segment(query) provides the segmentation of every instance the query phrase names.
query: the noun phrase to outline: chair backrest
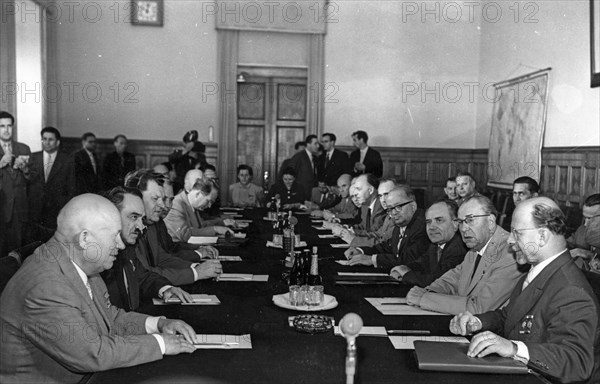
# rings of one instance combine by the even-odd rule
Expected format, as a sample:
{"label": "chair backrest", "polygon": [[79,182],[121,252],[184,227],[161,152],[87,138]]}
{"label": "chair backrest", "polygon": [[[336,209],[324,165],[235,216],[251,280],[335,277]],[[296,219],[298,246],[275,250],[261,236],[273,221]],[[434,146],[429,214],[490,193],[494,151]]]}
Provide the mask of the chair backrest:
{"label": "chair backrest", "polygon": [[17,271],[19,269],[20,265],[19,261],[14,257],[9,255],[4,257],[0,258],[0,294],[4,289],[7,284],[12,277]]}
{"label": "chair backrest", "polygon": [[10,252],[9,255],[17,259],[19,265],[22,265],[25,259],[33,253],[42,243],[41,241],[34,241]]}

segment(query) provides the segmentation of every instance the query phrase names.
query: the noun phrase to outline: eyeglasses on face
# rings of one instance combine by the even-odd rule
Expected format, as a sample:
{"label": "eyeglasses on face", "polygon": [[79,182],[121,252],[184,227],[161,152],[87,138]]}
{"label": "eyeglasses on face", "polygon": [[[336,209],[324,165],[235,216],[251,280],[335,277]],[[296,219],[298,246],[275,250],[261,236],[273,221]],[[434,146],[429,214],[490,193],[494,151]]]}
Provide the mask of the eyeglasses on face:
{"label": "eyeglasses on face", "polygon": [[511,234],[516,238],[519,238],[522,234],[521,232],[525,231],[536,230],[541,229],[539,228],[524,228],[516,229],[512,227],[510,229]]}
{"label": "eyeglasses on face", "polygon": [[395,213],[393,212],[399,213],[401,212],[401,208],[413,202],[412,200],[406,202],[397,204],[393,206],[387,208],[386,211],[389,214]]}
{"label": "eyeglasses on face", "polygon": [[457,218],[453,220],[453,221],[459,225],[461,225],[465,224],[470,226],[475,222],[475,218],[482,217],[487,217],[491,215],[492,214],[483,214],[479,215],[468,215],[463,219]]}

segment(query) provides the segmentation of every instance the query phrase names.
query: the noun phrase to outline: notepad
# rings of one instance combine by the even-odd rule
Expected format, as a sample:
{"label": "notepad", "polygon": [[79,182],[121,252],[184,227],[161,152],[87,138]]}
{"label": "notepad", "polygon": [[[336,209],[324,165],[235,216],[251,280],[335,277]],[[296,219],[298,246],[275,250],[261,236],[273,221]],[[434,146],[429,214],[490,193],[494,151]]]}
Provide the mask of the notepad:
{"label": "notepad", "polygon": [[[360,331],[359,335],[362,336],[387,336],[387,332],[384,326],[363,326]],[[340,336],[342,335],[339,326],[335,326],[334,329],[334,334]]]}
{"label": "notepad", "polygon": [[369,303],[373,305],[376,309],[384,315],[403,315],[410,316],[425,315],[448,316],[447,314],[425,310],[418,307],[412,306],[405,303],[405,298],[397,298],[400,299],[404,299],[404,304],[400,301],[395,304],[392,302],[386,302],[381,298],[365,298]]}
{"label": "notepad", "polygon": [[336,238],[336,236],[332,234],[325,234],[321,235],[318,235],[319,238],[323,239],[332,238]]}
{"label": "notepad", "polygon": [[189,244],[196,244],[201,245],[216,244],[218,240],[218,237],[209,237],[195,236],[191,236],[188,241]]}
{"label": "notepad", "polygon": [[391,342],[395,349],[411,350],[415,350],[415,341],[447,342],[448,343],[464,343],[468,345],[469,341],[465,337],[445,336],[388,336]]}
{"label": "notepad", "polygon": [[240,274],[228,273],[224,273],[219,276],[218,280],[227,282],[232,281],[237,281],[258,282],[267,282],[269,276],[267,275]]}
{"label": "notepad", "polygon": [[193,302],[189,303],[184,303],[177,297],[173,296],[166,300],[155,298],[153,298],[153,305],[167,305],[171,304],[192,305],[216,305],[221,304],[220,300],[215,295],[199,294],[191,294]]}
{"label": "notepad", "polygon": [[250,334],[238,335],[218,335],[197,334],[197,336],[200,340],[193,346],[197,349],[252,349],[251,337]]}
{"label": "notepad", "polygon": [[468,343],[460,342],[449,342],[446,340],[443,342],[433,342],[420,339],[413,342],[419,368],[423,370],[461,372],[505,374],[524,374],[529,373],[528,367],[524,364],[514,359],[499,356],[494,354],[486,356],[482,358],[467,357]]}
{"label": "notepad", "polygon": [[342,243],[340,244],[330,244],[331,247],[336,248],[349,248],[350,246],[350,244]]}
{"label": "notepad", "polygon": [[222,261],[234,262],[243,261],[241,257],[239,256],[231,256],[219,255],[217,258],[217,260]]}

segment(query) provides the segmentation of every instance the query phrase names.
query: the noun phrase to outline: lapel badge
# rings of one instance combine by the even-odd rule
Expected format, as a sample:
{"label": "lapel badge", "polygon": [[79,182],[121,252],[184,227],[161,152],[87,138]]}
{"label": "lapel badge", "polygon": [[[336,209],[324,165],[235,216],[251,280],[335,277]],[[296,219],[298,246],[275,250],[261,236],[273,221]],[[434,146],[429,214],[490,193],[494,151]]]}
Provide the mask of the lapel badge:
{"label": "lapel badge", "polygon": [[105,302],[108,310],[111,307],[110,296],[108,292],[105,292],[104,294]]}
{"label": "lapel badge", "polygon": [[519,334],[531,334],[531,331],[533,324],[534,315],[529,315],[525,316],[521,324],[521,329],[519,330]]}

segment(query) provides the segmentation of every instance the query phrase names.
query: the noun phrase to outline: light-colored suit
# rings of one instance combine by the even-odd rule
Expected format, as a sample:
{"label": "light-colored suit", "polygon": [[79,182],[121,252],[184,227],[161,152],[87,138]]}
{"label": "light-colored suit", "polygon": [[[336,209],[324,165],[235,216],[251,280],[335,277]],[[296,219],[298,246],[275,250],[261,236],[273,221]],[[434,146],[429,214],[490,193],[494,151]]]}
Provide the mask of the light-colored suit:
{"label": "light-colored suit", "polygon": [[141,364],[163,358],[158,342],[152,335],[146,334],[145,323],[148,316],[133,312],[126,312],[111,305],[106,287],[99,275],[89,276],[89,280],[94,300],[90,298],[87,289],[69,258],[69,248],[53,238],[34,252],[10,281],[0,299],[0,324],[2,331],[2,342],[0,346],[0,383],[76,383],[87,373]]}
{"label": "light-colored suit", "polygon": [[498,226],[491,238],[477,269],[473,274],[477,253],[472,249],[466,254],[463,262],[443,275],[425,288],[431,292],[425,293],[420,302],[421,308],[440,312],[454,314],[466,311],[476,314],[499,308],[506,302],[518,280],[523,274],[519,268],[512,251],[507,243],[508,233]]}
{"label": "light-colored suit", "polygon": [[172,207],[164,221],[173,240],[177,242],[186,242],[188,239],[183,238],[182,236],[186,228],[190,228],[192,236],[214,236],[216,233],[212,227],[212,225],[218,225],[218,221],[213,224],[213,219],[209,223],[202,220],[196,213],[195,209],[190,204],[185,191],[183,191],[176,195],[173,201]]}
{"label": "light-colored suit", "polygon": [[338,219],[350,219],[355,217],[357,213],[358,209],[354,203],[352,202],[350,197],[345,197],[347,198],[342,199],[339,203],[330,209],[328,210],[335,215]]}

